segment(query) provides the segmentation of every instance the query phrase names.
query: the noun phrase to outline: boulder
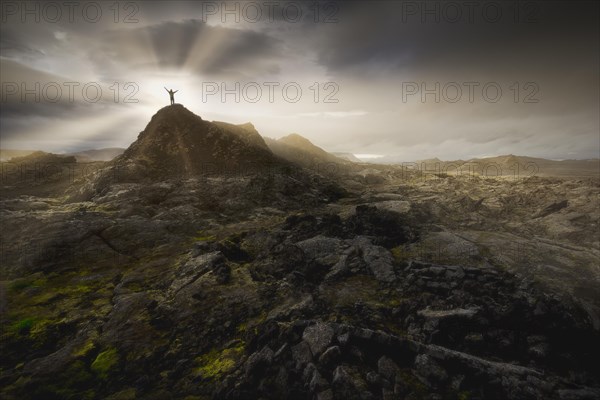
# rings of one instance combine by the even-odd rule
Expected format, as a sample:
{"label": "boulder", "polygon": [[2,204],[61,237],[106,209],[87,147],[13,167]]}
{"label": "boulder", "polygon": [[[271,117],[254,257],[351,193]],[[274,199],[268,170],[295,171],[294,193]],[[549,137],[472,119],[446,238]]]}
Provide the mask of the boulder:
{"label": "boulder", "polygon": [[334,331],[332,327],[325,323],[318,322],[318,323],[307,327],[304,331],[303,336],[303,340],[308,343],[310,349],[313,356],[317,356],[323,352],[327,348],[331,342],[334,335]]}

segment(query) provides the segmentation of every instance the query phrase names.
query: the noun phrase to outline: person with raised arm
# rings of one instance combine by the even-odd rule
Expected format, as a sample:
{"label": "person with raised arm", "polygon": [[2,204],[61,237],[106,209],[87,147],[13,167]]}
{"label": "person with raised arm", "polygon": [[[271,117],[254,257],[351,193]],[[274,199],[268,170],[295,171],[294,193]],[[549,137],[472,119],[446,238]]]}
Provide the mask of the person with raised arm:
{"label": "person with raised arm", "polygon": [[164,87],[167,92],[169,93],[170,97],[170,102],[172,106],[174,103],[174,94],[179,90],[172,91],[174,90],[170,90],[165,87]]}

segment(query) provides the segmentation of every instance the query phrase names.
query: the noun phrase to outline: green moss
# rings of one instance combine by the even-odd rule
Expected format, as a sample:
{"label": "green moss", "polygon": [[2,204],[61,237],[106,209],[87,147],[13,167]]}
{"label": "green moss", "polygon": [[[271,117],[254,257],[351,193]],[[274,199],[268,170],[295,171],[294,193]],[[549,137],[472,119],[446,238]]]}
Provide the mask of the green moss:
{"label": "green moss", "polygon": [[194,240],[197,241],[213,241],[217,238],[213,235],[210,235],[206,236],[198,236],[194,237]]}
{"label": "green moss", "polygon": [[194,238],[195,241],[214,241],[216,240],[216,236],[209,234],[206,232],[201,230],[196,232],[198,234]]}
{"label": "green moss", "polygon": [[239,333],[245,333],[247,329],[248,326],[246,322],[242,322],[244,323],[240,323],[236,328],[236,331]]}
{"label": "green moss", "polygon": [[30,303],[33,305],[40,305],[47,304],[61,296],[58,292],[48,291],[47,291],[31,298]]}
{"label": "green moss", "polygon": [[30,330],[29,334],[30,338],[34,340],[39,343],[43,343],[46,339],[48,327],[57,323],[56,321],[52,321],[48,319],[41,319],[36,321]]}
{"label": "green moss", "polygon": [[235,346],[221,350],[213,349],[207,353],[196,358],[196,360],[199,364],[199,367],[194,371],[199,375],[207,379],[219,379],[225,374],[233,370],[244,352],[245,344],[243,341],[239,341]]}
{"label": "green moss", "polygon": [[28,334],[35,323],[35,318],[25,318],[16,322],[12,327],[11,331],[14,333],[22,335],[23,334]]}
{"label": "green moss", "polygon": [[89,340],[81,346],[72,352],[73,356],[79,357],[83,357],[96,347],[92,340]]}
{"label": "green moss", "polygon": [[49,327],[54,325],[63,321],[63,320],[58,321],[45,318],[31,317],[27,317],[23,318],[22,316],[16,318],[16,320],[10,327],[2,339],[9,339],[12,335],[13,339],[20,340],[27,338],[29,341],[27,345],[33,348],[39,348],[45,344],[47,340]]}
{"label": "green moss", "polygon": [[91,369],[99,376],[102,378],[106,378],[109,372],[118,362],[119,358],[117,350],[114,348],[110,348],[98,354],[96,358],[91,365]]}

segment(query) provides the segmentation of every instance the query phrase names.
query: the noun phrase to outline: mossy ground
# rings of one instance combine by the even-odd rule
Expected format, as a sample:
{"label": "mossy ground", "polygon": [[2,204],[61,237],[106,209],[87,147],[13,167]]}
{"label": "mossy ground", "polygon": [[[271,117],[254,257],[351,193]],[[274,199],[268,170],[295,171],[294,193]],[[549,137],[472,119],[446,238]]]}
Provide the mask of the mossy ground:
{"label": "mossy ground", "polygon": [[117,365],[119,361],[119,357],[117,349],[111,347],[99,353],[96,358],[92,363],[90,367],[98,376],[102,378],[106,378],[112,369]]}
{"label": "mossy ground", "polygon": [[195,373],[205,379],[220,379],[223,375],[232,371],[240,360],[245,350],[245,345],[244,341],[239,340],[234,346],[220,350],[216,349],[212,349],[207,353],[196,358],[196,362],[200,365],[196,368]]}

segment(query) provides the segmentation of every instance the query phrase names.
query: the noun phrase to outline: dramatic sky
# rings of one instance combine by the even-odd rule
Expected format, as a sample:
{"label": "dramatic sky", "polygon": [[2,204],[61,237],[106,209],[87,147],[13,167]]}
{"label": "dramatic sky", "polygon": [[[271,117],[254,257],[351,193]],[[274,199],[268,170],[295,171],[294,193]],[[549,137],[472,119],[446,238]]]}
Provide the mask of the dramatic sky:
{"label": "dramatic sky", "polygon": [[599,117],[599,53],[598,6],[597,2],[519,1],[369,1],[316,2],[259,1],[160,2],[76,2],[72,8],[64,3],[2,1],[0,37],[1,97],[0,128],[2,148],[35,149],[58,152],[107,147],[127,147],[144,128],[153,113],[170,102],[163,86],[178,90],[175,100],[205,119],[239,123],[252,122],[262,135],[277,138],[296,131],[328,151],[383,155],[388,159],[408,161],[433,157],[452,159],[514,154],[558,159],[598,157],[600,148]]}

